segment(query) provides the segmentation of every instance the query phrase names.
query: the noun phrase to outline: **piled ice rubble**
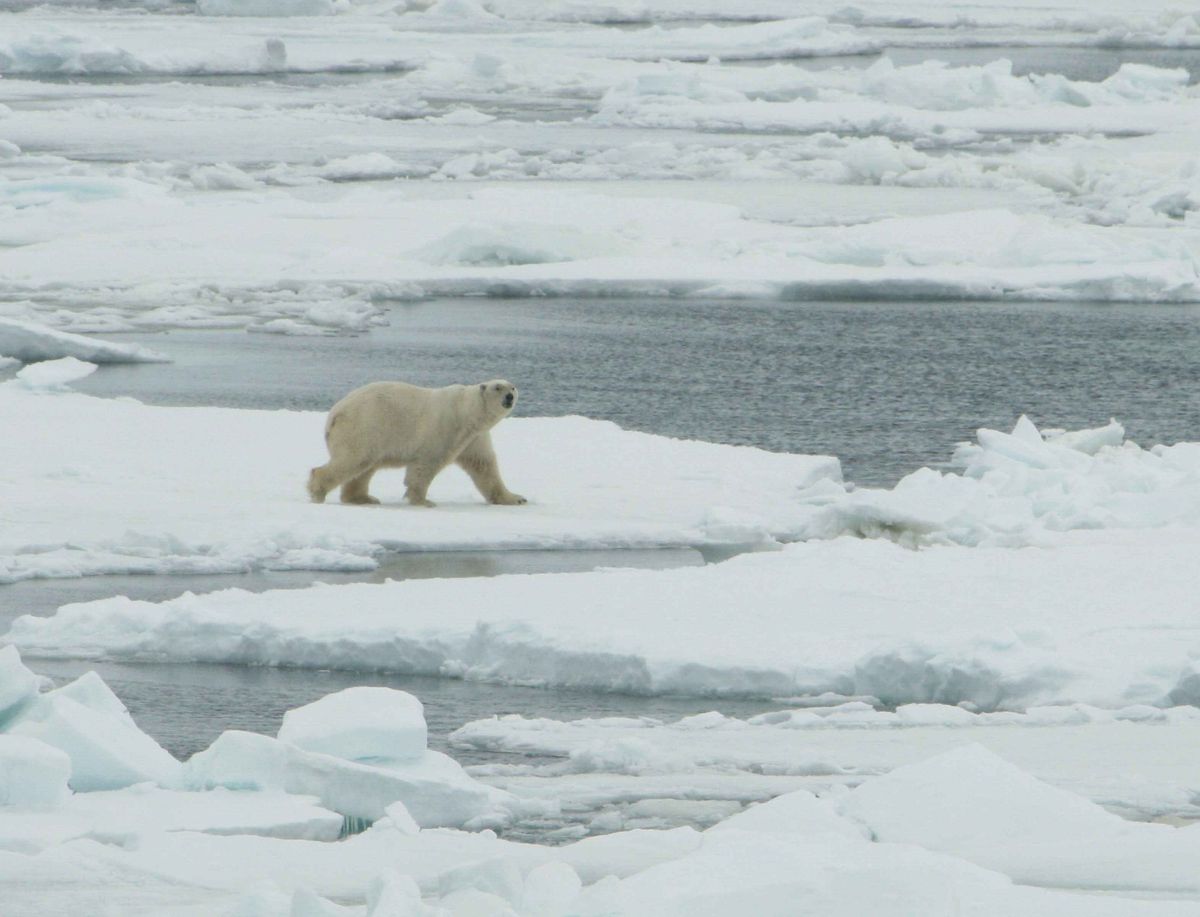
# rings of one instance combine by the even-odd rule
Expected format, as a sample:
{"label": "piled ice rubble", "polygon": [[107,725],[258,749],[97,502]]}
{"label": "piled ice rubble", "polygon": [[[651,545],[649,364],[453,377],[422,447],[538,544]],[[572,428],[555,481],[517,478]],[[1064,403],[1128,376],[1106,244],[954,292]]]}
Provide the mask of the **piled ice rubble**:
{"label": "piled ice rubble", "polygon": [[[274,917],[509,914],[519,917],[753,913],[781,916],[802,910],[831,915],[1005,913],[1091,917],[1181,917],[1194,914],[1200,890],[1200,837],[1193,828],[1125,822],[1081,796],[1052,787],[976,744],[953,742],[939,756],[889,764],[856,786],[825,784],[818,793],[778,786],[750,808],[726,804],[710,829],[630,830],[591,837],[559,847],[514,844],[488,831],[426,830],[421,803],[450,810],[427,785],[385,801],[369,773],[411,775],[429,760],[420,702],[401,693],[360,687],[290,712],[283,734],[307,746],[346,753],[341,758],[264,736],[228,732],[157,786],[149,781],[111,791],[68,791],[81,763],[102,764],[94,748],[83,749],[69,730],[47,730],[40,740],[0,731],[0,878],[6,906],[27,917],[60,914],[97,899],[126,916],[228,914]],[[43,695],[12,649],[3,650],[1,686],[19,722],[45,698],[73,696],[90,704],[82,709],[104,727],[129,716],[95,675]],[[442,792],[464,794],[470,783],[512,814],[539,812],[538,805],[476,783],[460,772],[443,778]],[[368,829],[338,840],[344,818],[317,803],[317,795],[347,813],[373,811]],[[680,728],[698,734],[722,727],[716,714],[690,718]],[[958,717],[928,709],[899,719],[951,723]],[[112,744],[136,761],[141,755],[125,730]],[[994,729],[1034,736],[1041,730],[998,719]],[[665,801],[647,799],[646,812],[670,810]],[[1126,742],[1149,760],[1159,755],[1136,742]]]}
{"label": "piled ice rubble", "polygon": [[549,763],[478,765],[470,770],[492,784],[534,801],[557,800],[563,811],[581,813],[569,830],[663,826],[664,818],[703,824],[726,805],[758,801],[798,788],[820,789],[849,785],[970,743],[977,743],[1051,785],[1082,796],[1136,821],[1170,816],[1200,818],[1200,782],[1189,760],[1175,751],[1200,741],[1200,713],[1193,707],[1156,708],[1140,706],[1111,711],[1079,705],[1034,708],[1027,712],[973,713],[959,706],[908,703],[890,712],[859,700],[814,707],[809,699],[794,698],[792,707],[742,719],[711,712],[669,722],[651,717],[609,717],[564,721],[508,715],[468,723],[450,735],[453,745],[473,752],[533,757]]}
{"label": "piled ice rubble", "polygon": [[[426,748],[426,727],[420,702],[409,695],[383,688],[352,688],[289,712],[279,738],[229,731],[183,765],[137,727],[122,703],[93,671],[61,687],[39,694],[39,680],[24,666],[13,646],[0,647],[0,772],[5,778],[0,788],[8,805],[56,807],[67,803],[69,817],[97,807],[96,800],[135,800],[143,793],[142,802],[185,814],[189,802],[176,803],[167,791],[259,791],[253,799],[280,799],[285,792],[308,805],[319,800],[326,834],[331,811],[338,813],[335,836],[343,816],[373,821],[389,816],[398,825],[429,827],[500,824],[512,815],[517,801],[509,794],[474,782],[452,758]],[[228,814],[213,814],[214,830],[229,834]],[[67,785],[76,794],[87,794],[88,803],[65,798]],[[208,798],[220,801],[231,797],[219,794]],[[134,794],[103,793],[130,789]]]}
{"label": "piled ice rubble", "polygon": [[975,132],[999,134],[1016,130],[1049,134],[1128,130],[1162,121],[1164,105],[1174,111],[1191,102],[1187,72],[1126,63],[1113,75],[1100,82],[1073,81],[1056,74],[1012,75],[1012,63],[1004,58],[982,66],[948,67],[938,60],[900,67],[885,57],[863,71],[840,69],[814,71],[776,66],[748,76],[721,70],[643,74],[606,91],[596,118],[602,123],[678,128],[737,128],[748,131],[817,130],[923,139],[941,134],[941,145],[956,146]]}
{"label": "piled ice rubble", "polygon": [[905,477],[892,490],[862,488],[832,502],[810,528],[810,536],[850,534],[894,537],[904,542],[973,545],[1018,545],[1043,543],[1055,533],[1074,530],[1163,528],[1171,525],[1192,526],[1200,519],[1200,446],[1192,442],[1144,449],[1125,439],[1125,429],[1115,421],[1099,429],[1042,432],[1023,415],[1010,433],[979,429],[976,443],[962,443],[952,460],[960,473],[946,474],[925,467]]}

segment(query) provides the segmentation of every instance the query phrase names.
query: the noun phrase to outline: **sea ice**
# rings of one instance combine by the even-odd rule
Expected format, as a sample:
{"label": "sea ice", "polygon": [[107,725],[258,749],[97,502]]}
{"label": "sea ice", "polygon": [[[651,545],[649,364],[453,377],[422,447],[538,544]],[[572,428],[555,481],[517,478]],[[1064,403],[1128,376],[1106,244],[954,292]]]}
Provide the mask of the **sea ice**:
{"label": "sea ice", "polygon": [[63,390],[70,384],[95,372],[98,367],[95,363],[85,362],[71,356],[40,362],[32,363],[17,372],[16,379],[19,384],[28,390]]}
{"label": "sea ice", "polygon": [[303,16],[328,15],[333,13],[335,8],[335,0],[197,0],[196,7],[199,14],[207,16],[235,16],[268,17]]}
{"label": "sea ice", "polygon": [[39,678],[23,664],[16,648],[6,645],[0,647],[0,732],[16,716],[18,712],[37,696],[39,689]]}
{"label": "sea ice", "polygon": [[[0,734],[0,807],[18,807],[22,809],[54,808],[61,805],[69,796],[68,781],[71,771],[71,762],[67,755],[58,749],[36,739],[17,735]],[[0,808],[0,826],[6,822],[8,816]]]}
{"label": "sea ice", "polygon": [[[325,460],[321,414],[202,408],[165,408],[71,394],[35,397],[19,383],[0,385],[0,424],[16,435],[0,437],[0,498],[18,524],[0,521],[0,583],[30,578],[125,573],[239,572],[259,569],[371,570],[382,550],[554,549],[695,546],[760,547],[798,534],[809,489],[840,488],[840,465],[833,457],[774,454],[756,449],[672,439],[619,429],[615,424],[577,417],[509,419],[493,435],[508,481],[531,497],[529,507],[488,507],[461,470],[452,466],[436,479],[430,495],[441,507],[433,513],[392,505],[402,504],[403,474],[382,472],[374,485],[386,507],[367,509],[311,505],[302,489],[308,468]],[[27,366],[22,373],[53,372],[58,362]],[[740,518],[739,526],[728,526],[730,513]]]}
{"label": "sea ice", "polygon": [[93,364],[116,363],[169,362],[168,357],[137,344],[121,344],[61,331],[33,322],[0,317],[0,354],[28,363],[39,361],[56,361],[64,357],[73,357]]}
{"label": "sea ice", "polygon": [[[116,598],[63,607],[51,618],[17,618],[5,638],[27,654],[147,661],[250,663],[455,676],[477,680],[638,693],[783,697],[811,694],[871,695],[889,704],[968,702],[983,710],[1012,710],[1079,702],[1115,709],[1135,704],[1166,706],[1194,701],[1197,639],[1190,560],[1200,541],[1195,527],[1058,532],[1036,548],[933,546],[914,551],[883,539],[846,538],[804,542],[703,567],[657,571],[609,570],[581,573],[326,586],[252,594],[234,590],[155,603]],[[1164,495],[1162,506],[1174,515],[1181,501]],[[1129,557],[1138,556],[1139,577],[1127,575]],[[1001,522],[1003,501],[986,518]]]}
{"label": "sea ice", "polygon": [[[375,759],[369,764],[304,750],[278,740],[251,733],[227,731],[207,749],[194,755],[182,769],[181,786],[200,791],[220,786],[245,790],[275,790],[316,797],[322,805],[346,816],[371,821],[385,817],[388,808],[400,801],[421,828],[505,822],[520,805],[512,795],[472,780],[454,760],[436,751],[425,751],[418,759]],[[399,814],[394,820],[401,830],[407,824]]]}
{"label": "sea ice", "polygon": [[122,704],[96,675],[90,673],[70,684],[37,697],[26,704],[4,729],[8,734],[35,738],[66,753],[71,761],[70,786],[77,791],[114,789],[146,781],[169,783],[178,771],[179,763],[156,742],[138,728]]}
{"label": "sea ice", "polygon": [[1130,823],[1075,795],[1046,785],[978,745],[968,745],[866,782],[846,797],[841,809],[867,826],[877,841],[910,844],[948,853],[1003,873],[1024,884],[1051,887],[1164,891],[1194,895],[1200,892],[1200,832],[1166,825]]}
{"label": "sea ice", "polygon": [[828,708],[779,710],[746,719],[724,717],[703,731],[689,727],[687,720],[665,722],[651,718],[597,718],[567,721],[508,716],[470,722],[451,735],[454,745],[475,751],[537,756],[555,760],[539,766],[475,766],[471,770],[478,778],[529,800],[558,802],[564,811],[610,811],[618,828],[628,822],[631,804],[646,799],[761,801],[802,788],[822,791],[869,778],[975,742],[1044,782],[1090,800],[1128,818],[1200,817],[1197,779],[1177,750],[1200,741],[1200,720],[1194,707],[1163,709],[1139,707],[1108,711],[1080,706],[1035,708],[1026,713],[973,713],[946,705],[905,705],[894,712],[844,705]]}
{"label": "sea ice", "polygon": [[411,760],[420,758],[426,753],[427,729],[420,701],[409,693],[387,688],[362,686],[349,688],[287,712],[278,733],[279,740],[306,750],[351,760],[376,759]]}

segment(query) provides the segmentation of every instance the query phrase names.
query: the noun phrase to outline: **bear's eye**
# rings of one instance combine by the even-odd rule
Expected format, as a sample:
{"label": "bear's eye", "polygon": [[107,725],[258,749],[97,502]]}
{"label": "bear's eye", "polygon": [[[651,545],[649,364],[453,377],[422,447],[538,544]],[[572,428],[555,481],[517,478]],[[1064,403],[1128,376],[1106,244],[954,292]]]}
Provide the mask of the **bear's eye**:
{"label": "bear's eye", "polygon": [[495,388],[496,391],[498,391],[502,388],[501,387],[500,385],[496,385]]}

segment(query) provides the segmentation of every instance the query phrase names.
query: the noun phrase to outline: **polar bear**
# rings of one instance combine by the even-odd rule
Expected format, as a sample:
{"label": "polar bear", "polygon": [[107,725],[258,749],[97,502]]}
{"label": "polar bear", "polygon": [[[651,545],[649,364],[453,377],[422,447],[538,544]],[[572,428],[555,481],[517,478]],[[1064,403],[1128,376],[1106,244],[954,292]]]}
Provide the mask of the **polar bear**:
{"label": "polar bear", "polygon": [[489,430],[513,411],[517,398],[517,388],[503,379],[483,383],[430,389],[399,382],[376,382],[352,391],[331,409],[324,429],[331,461],[311,471],[307,488],[313,502],[322,503],[329,491],[341,484],[342,503],[376,504],[380,501],[368,494],[369,480],[378,469],[406,467],[406,500],[415,505],[433,507],[426,494],[434,477],[449,464],[457,463],[471,478],[478,490],[490,503],[509,505],[525,504],[527,499],[508,490],[501,478]]}

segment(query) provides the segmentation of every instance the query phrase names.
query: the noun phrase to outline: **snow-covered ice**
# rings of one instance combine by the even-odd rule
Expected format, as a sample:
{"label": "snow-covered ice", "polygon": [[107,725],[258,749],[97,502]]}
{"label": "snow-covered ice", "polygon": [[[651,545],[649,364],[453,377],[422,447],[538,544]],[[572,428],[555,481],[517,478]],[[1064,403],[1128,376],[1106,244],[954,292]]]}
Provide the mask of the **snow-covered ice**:
{"label": "snow-covered ice", "polygon": [[1200,831],[1157,824],[1131,824],[1073,794],[1049,787],[979,746],[965,746],[924,762],[905,767],[858,787],[844,799],[843,810],[867,826],[876,841],[918,844],[928,849],[951,853],[1031,885],[1107,889],[1155,889],[1195,893],[1200,890]]}
{"label": "snow-covered ice", "polygon": [[25,366],[16,373],[17,383],[27,389],[38,391],[66,390],[70,384],[95,372],[98,367],[95,363],[86,362],[70,356],[35,363]]}
{"label": "snow-covered ice", "polygon": [[504,822],[518,802],[510,794],[483,785],[470,778],[454,760],[443,754],[428,750],[415,759],[372,759],[369,764],[304,750],[275,739],[252,733],[229,731],[187,762],[178,780],[183,787],[199,791],[223,786],[231,789],[274,790],[316,797],[322,805],[351,818],[372,821],[383,818],[389,806],[400,801],[421,827],[461,826],[469,823],[478,826]]}
{"label": "snow-covered ice", "polygon": [[[705,567],[658,571],[613,570],[588,573],[330,586],[252,594],[234,590],[155,603],[116,598],[63,607],[54,617],[16,619],[6,639],[30,655],[152,661],[230,662],[458,676],[478,680],[642,693],[786,696],[827,692],[874,695],[888,703],[969,702],[988,710],[1078,702],[1110,707],[1196,703],[1197,628],[1191,561],[1200,539],[1196,529],[1176,526],[1144,533],[1109,530],[1067,533],[1053,547],[1005,548],[932,547],[915,552],[886,540],[849,538],[806,542]],[[1130,557],[1137,557],[1138,577],[1127,574]]]}
{"label": "snow-covered ice", "polygon": [[[206,573],[269,569],[371,570],[382,551],[485,548],[768,547],[794,540],[851,535],[892,538],[904,544],[1018,545],[1050,543],[1064,530],[1190,528],[1200,507],[1200,450],[1188,443],[1144,449],[1126,440],[1119,424],[1063,436],[1021,419],[1010,434],[986,429],[954,456],[961,474],[919,469],[890,490],[845,488],[837,460],[658,437],[579,417],[510,419],[494,433],[501,462],[532,504],[517,508],[487,507],[456,467],[439,476],[430,495],[442,505],[434,512],[402,507],[402,475],[381,475],[377,485],[385,507],[371,509],[308,505],[301,487],[308,468],[323,461],[322,414],[155,406],[57,391],[95,367],[70,357],[24,367],[15,382],[0,385],[0,418],[13,434],[0,441],[0,493],[15,516],[0,522],[0,580],[125,573]],[[91,446],[75,460],[81,437]]]}
{"label": "snow-covered ice", "polygon": [[82,791],[114,789],[146,781],[167,782],[174,779],[179,763],[151,738],[138,729],[122,703],[93,672],[67,685],[31,699],[5,727],[6,733],[37,739],[66,753],[71,761],[70,787]]}
{"label": "snow-covered ice", "polygon": [[1196,780],[1189,758],[1177,752],[1197,743],[1200,721],[1194,707],[1159,708],[1133,707],[1111,712],[1081,705],[1035,708],[1026,713],[975,713],[950,705],[904,705],[890,712],[856,702],[823,708],[788,708],[741,720],[711,713],[669,722],[647,717],[617,717],[563,721],[509,715],[465,724],[450,737],[460,748],[553,759],[550,763],[523,765],[478,765],[472,772],[494,785],[535,800],[554,799],[594,823],[594,812],[604,809],[614,828],[634,822],[646,814],[630,807],[645,800],[706,800],[759,801],[799,787],[824,790],[834,786],[852,785],[966,744],[979,744],[1047,783],[1080,795],[1128,818],[1199,817]]}
{"label": "snow-covered ice", "polygon": [[4,318],[0,318],[0,355],[25,362],[52,361],[69,357],[96,364],[111,363],[167,362],[169,358],[139,345],[121,344],[56,330],[33,322]]}
{"label": "snow-covered ice", "polygon": [[[221,324],[280,330],[368,331],[384,300],[443,294],[676,295],[720,291],[812,298],[846,295],[1196,302],[1196,93],[1182,68],[1127,62],[1101,79],[1018,72],[1007,58],[959,66],[879,60],[818,70],[801,63],[806,56],[864,54],[888,45],[1186,47],[1200,43],[1195,17],[1166,3],[973,8],[953,14],[830,5],[800,19],[778,4],[711,15],[740,21],[696,24],[682,7],[463,3],[400,11],[396,5],[284,0],[234,4],[209,0],[200,12],[336,12],[336,16],[102,15],[47,7],[7,16],[0,46],[0,140],[6,175],[0,186],[0,312],[74,331]],[[140,83],[46,83],[45,75],[136,76],[243,74],[245,81],[151,80]],[[359,76],[301,88],[274,78],[289,72]],[[872,204],[866,221],[845,205],[849,187]],[[765,67],[721,66],[747,57],[777,61]],[[609,21],[654,23],[637,29],[594,26]]]}
{"label": "snow-covered ice", "polygon": [[68,779],[71,772],[71,761],[65,753],[36,739],[15,735],[0,734],[0,806],[19,806],[23,808],[49,808],[60,804],[68,795]]}
{"label": "snow-covered ice", "polygon": [[364,686],[347,689],[286,713],[277,738],[303,749],[355,760],[380,758],[401,760],[421,757],[427,748],[427,729],[420,700],[405,692]]}
{"label": "snow-covered ice", "polygon": [[[259,569],[371,570],[383,550],[653,547],[684,546],[761,547],[797,535],[808,491],[840,486],[840,465],[833,457],[776,454],[755,449],[678,440],[621,430],[615,424],[576,417],[507,420],[493,434],[508,480],[531,498],[528,507],[488,507],[457,467],[441,473],[431,491],[437,510],[413,509],[402,503],[403,474],[380,474],[375,489],[386,506],[371,508],[308,504],[304,486],[309,468],[326,460],[322,414],[144,406],[132,401],[29,392],[18,382],[0,385],[0,423],[13,434],[0,438],[0,497],[9,512],[0,523],[0,583],[29,578],[126,573],[236,572]],[[52,371],[65,360],[25,367]]]}

